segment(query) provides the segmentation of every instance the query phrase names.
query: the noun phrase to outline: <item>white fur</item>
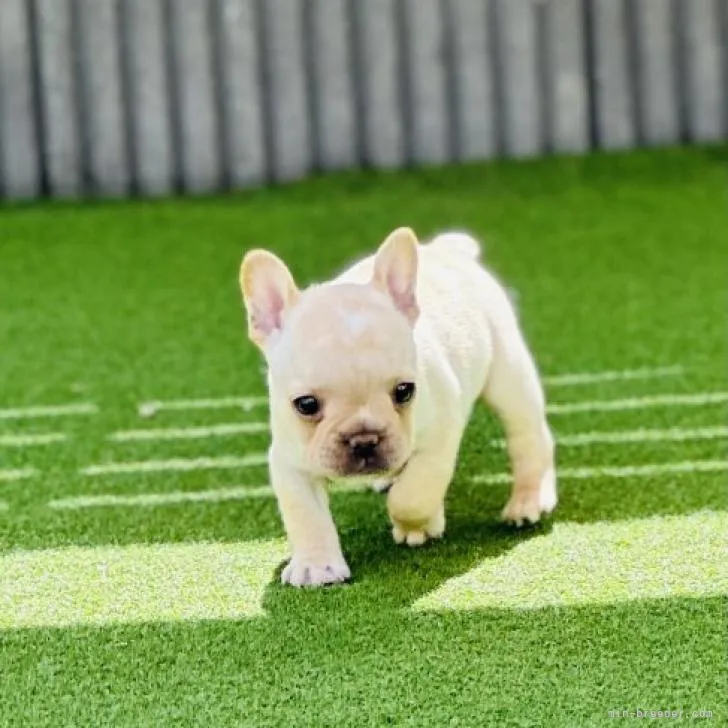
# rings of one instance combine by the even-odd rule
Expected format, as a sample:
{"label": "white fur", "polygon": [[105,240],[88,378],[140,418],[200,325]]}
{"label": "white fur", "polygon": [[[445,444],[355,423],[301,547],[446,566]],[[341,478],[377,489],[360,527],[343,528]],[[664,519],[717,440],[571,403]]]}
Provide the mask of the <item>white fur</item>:
{"label": "white fur", "polygon": [[[376,254],[353,265],[326,288],[335,296],[334,285],[370,287],[373,281],[382,280],[399,310],[379,310],[378,299],[373,299],[371,311],[365,300],[360,311],[345,313],[347,338],[395,324],[394,317],[408,316],[411,333],[393,335],[389,344],[363,339],[358,346],[336,349],[337,367],[329,361],[307,366],[303,355],[300,369],[312,368],[338,393],[358,386],[363,372],[351,368],[371,355],[373,375],[386,366],[378,348],[391,348],[390,354],[405,367],[409,354],[404,337],[414,341],[417,393],[411,407],[411,421],[390,425],[398,437],[397,454],[408,463],[401,473],[376,482],[394,481],[386,496],[394,541],[416,546],[445,532],[444,498],[454,471],[462,437],[476,400],[483,398],[504,422],[514,478],[511,496],[503,510],[503,518],[517,525],[536,521],[555,507],[557,501],[553,439],[545,418],[544,396],[534,362],[522,335],[509,297],[502,285],[479,262],[480,247],[472,237],[463,233],[444,233],[427,245],[417,245],[414,268],[406,237],[414,234],[402,228],[392,234]],[[278,367],[270,374],[273,441],[270,453],[271,479],[294,555],[283,574],[284,583],[315,585],[345,580],[350,575],[329,510],[325,486],[306,454],[295,419],[290,418],[290,398],[280,389],[301,373],[284,368],[276,358],[290,360],[303,348],[294,331],[303,324],[292,314],[289,320],[290,349],[280,345],[286,340],[286,330],[270,333],[271,346],[263,351]],[[375,407],[375,388],[361,407],[372,423],[383,422]],[[407,284],[414,286],[414,302]]]}

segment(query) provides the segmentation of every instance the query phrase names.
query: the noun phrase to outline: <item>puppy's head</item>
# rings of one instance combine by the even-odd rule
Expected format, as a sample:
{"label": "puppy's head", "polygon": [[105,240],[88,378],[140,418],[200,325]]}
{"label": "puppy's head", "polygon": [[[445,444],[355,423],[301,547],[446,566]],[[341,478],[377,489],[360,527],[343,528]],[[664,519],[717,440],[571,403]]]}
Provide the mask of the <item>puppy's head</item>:
{"label": "puppy's head", "polygon": [[286,265],[269,252],[257,250],[246,254],[241,268],[240,283],[247,312],[249,337],[263,352],[267,361],[273,435],[278,451],[293,462],[315,474],[328,477],[341,477],[393,473],[405,465],[412,450],[412,406],[417,396],[416,357],[413,328],[419,314],[415,293],[417,270],[417,241],[412,231],[402,227],[391,234],[376,253],[372,278],[367,284],[329,283],[299,291]]}

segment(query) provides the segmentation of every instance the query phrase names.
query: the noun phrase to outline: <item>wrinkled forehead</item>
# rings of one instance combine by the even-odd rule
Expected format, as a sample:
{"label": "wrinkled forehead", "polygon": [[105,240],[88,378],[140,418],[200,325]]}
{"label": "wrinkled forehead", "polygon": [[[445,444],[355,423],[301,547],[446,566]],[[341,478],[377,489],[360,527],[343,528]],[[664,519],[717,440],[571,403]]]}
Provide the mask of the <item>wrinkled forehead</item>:
{"label": "wrinkled forehead", "polygon": [[306,389],[318,389],[342,387],[366,389],[388,379],[398,379],[404,376],[414,376],[415,362],[415,347],[411,328],[406,319],[397,312],[386,297],[366,287],[341,285],[306,293],[292,313],[271,365],[272,373],[285,377],[291,386]]}

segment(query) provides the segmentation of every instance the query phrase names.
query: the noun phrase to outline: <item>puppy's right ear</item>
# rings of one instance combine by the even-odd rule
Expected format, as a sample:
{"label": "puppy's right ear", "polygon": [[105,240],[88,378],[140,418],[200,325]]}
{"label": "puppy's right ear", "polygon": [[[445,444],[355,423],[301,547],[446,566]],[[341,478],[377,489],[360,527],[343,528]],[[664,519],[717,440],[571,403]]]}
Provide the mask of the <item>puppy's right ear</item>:
{"label": "puppy's right ear", "polygon": [[282,330],[285,316],[295,303],[299,295],[299,291],[289,270],[279,258],[270,252],[262,250],[252,250],[245,255],[241,265],[239,281],[247,313],[249,338],[260,348],[264,349],[271,336]]}
{"label": "puppy's right ear", "polygon": [[419,309],[416,296],[418,261],[418,241],[416,235],[410,228],[402,227],[393,231],[380,247],[375,256],[372,284],[389,295],[396,308],[414,325],[419,315]]}

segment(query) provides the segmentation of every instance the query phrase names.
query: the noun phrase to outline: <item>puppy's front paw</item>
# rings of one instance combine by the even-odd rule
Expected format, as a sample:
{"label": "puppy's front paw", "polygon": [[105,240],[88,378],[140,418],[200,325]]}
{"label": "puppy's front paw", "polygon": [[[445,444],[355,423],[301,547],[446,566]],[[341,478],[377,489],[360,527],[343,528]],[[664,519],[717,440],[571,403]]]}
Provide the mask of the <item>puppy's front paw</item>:
{"label": "puppy's front paw", "polygon": [[444,507],[437,514],[424,524],[420,524],[416,526],[392,519],[393,524],[392,533],[395,543],[400,544],[407,544],[408,546],[415,547],[423,545],[429,539],[437,539],[443,536],[445,529],[445,522]]}
{"label": "puppy's front paw", "polygon": [[281,583],[299,587],[308,586],[312,587],[344,582],[349,579],[351,575],[349,567],[343,559],[339,557],[320,561],[294,555],[281,574]]}
{"label": "puppy's front paw", "polygon": [[510,498],[501,514],[501,519],[518,527],[527,523],[536,524],[542,516],[551,513],[557,505],[557,496],[554,470],[550,470],[543,478],[537,489],[515,486]]}

